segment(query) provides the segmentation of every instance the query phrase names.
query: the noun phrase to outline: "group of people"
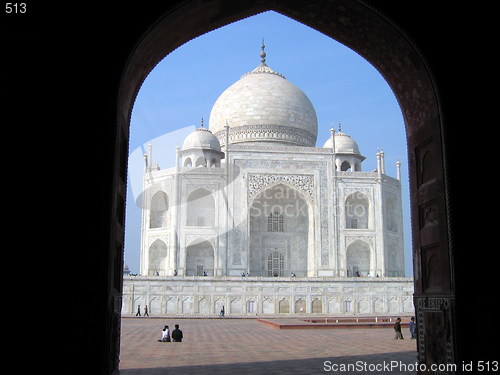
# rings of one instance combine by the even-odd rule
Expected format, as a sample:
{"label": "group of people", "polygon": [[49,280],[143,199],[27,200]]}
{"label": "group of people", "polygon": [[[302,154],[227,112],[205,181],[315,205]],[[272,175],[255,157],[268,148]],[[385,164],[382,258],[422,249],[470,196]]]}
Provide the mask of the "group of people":
{"label": "group of people", "polygon": [[183,333],[182,332],[179,328],[179,324],[175,324],[175,329],[170,333],[169,326],[165,325],[162,331],[162,338],[157,341],[162,342],[182,342],[183,337]]}
{"label": "group of people", "polygon": [[[416,339],[417,337],[417,326],[415,321],[415,317],[411,317],[409,324],[409,328],[411,336],[411,339]],[[404,339],[401,329],[401,318],[397,318],[397,319],[394,325],[395,335],[395,339]]]}

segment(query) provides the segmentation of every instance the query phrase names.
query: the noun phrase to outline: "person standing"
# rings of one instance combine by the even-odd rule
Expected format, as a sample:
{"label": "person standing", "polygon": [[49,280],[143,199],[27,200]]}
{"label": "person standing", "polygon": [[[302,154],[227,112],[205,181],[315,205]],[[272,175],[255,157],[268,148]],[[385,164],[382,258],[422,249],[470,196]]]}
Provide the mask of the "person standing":
{"label": "person standing", "polygon": [[172,340],[174,342],[182,342],[183,337],[183,333],[182,332],[179,328],[179,325],[177,324],[176,323],[175,328],[172,332],[172,336],[171,334]]}
{"label": "person standing", "polygon": [[398,339],[404,339],[404,338],[401,331],[401,318],[398,317],[394,325],[395,337],[396,341]]}
{"label": "person standing", "polygon": [[138,309],[137,312],[135,316],[141,316],[140,307],[140,305],[138,305]]}
{"label": "person standing", "polygon": [[148,308],[147,305],[145,305],[144,316],[149,316],[148,312]]}
{"label": "person standing", "polygon": [[411,336],[411,339],[416,339],[417,337],[417,329],[415,319],[415,317],[411,317],[411,319],[409,323],[409,328]]}

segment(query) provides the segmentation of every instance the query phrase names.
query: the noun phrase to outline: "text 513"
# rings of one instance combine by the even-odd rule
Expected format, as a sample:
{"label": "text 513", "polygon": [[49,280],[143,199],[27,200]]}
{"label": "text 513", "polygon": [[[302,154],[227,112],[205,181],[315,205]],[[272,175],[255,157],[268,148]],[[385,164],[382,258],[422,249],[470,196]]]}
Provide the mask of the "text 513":
{"label": "text 513", "polygon": [[7,2],[9,3],[5,3],[5,10],[4,8],[5,13],[10,14],[25,14],[27,11],[27,7],[26,3],[13,3]]}

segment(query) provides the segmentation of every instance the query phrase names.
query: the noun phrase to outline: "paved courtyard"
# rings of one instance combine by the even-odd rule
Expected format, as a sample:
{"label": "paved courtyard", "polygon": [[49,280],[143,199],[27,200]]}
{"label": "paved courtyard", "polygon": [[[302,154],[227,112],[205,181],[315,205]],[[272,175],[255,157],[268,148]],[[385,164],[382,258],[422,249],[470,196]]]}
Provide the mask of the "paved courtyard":
{"label": "paved courtyard", "polygon": [[[415,374],[414,367],[416,360],[416,340],[409,340],[408,328],[404,329],[405,340],[393,340],[393,328],[341,329],[313,329],[277,330],[258,323],[255,319],[175,319],[145,318],[122,318],[121,340],[120,375],[197,374],[223,375],[228,374],[261,374],[265,375],[294,374]],[[183,343],[168,343],[158,342],[164,324],[173,329],[175,324],[179,324],[184,336]]]}

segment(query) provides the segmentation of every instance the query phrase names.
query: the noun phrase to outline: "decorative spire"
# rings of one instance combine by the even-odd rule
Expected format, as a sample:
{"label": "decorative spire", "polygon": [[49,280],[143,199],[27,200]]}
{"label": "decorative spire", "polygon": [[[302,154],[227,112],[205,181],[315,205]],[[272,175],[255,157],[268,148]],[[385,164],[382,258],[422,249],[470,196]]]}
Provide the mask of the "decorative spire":
{"label": "decorative spire", "polygon": [[342,125],[340,121],[339,120],[338,129],[339,129],[339,133],[343,132],[342,131]]}
{"label": "decorative spire", "polygon": [[201,118],[201,123],[200,128],[204,128],[204,121],[202,116]]}
{"label": "decorative spire", "polygon": [[265,48],[264,39],[262,39],[262,43],[261,48],[262,50],[260,54],[261,60],[261,66],[267,66],[265,62],[266,61],[265,56],[266,58]]}
{"label": "decorative spire", "polygon": [[261,64],[255,68],[255,69],[248,73],[242,75],[241,78],[242,78],[250,74],[261,73],[267,73],[274,74],[283,78],[285,79],[287,78],[283,75],[273,70],[267,66],[266,61],[266,54],[265,49],[264,38],[262,41],[260,57],[261,57]]}

